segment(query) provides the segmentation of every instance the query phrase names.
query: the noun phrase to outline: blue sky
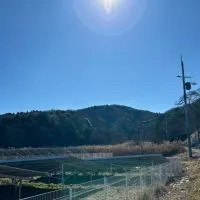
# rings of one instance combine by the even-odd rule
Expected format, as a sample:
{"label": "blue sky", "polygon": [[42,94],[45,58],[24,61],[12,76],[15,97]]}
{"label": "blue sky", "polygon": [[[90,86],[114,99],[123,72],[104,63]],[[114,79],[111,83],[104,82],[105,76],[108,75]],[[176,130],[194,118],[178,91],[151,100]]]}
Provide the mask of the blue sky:
{"label": "blue sky", "polygon": [[[146,0],[145,9],[135,25],[119,34],[106,34],[102,25],[103,21],[95,21],[94,12],[86,12],[83,8],[79,7],[82,16],[87,13],[87,20],[93,20],[92,28],[83,23],[75,8],[74,0],[0,0],[0,89],[1,93],[0,104],[0,113],[32,110],[65,109],[76,109],[95,105],[110,104],[121,104],[140,109],[145,109],[157,112],[163,112],[172,107],[182,92],[181,81],[175,77],[180,71],[180,63],[179,56],[181,52],[184,56],[187,74],[191,75],[198,84],[200,81],[200,0]],[[135,16],[133,10],[125,20],[123,13],[120,17],[125,21],[118,19],[115,23],[121,22],[118,31],[125,30],[129,23],[133,22]],[[139,2],[136,8],[140,10]]]}

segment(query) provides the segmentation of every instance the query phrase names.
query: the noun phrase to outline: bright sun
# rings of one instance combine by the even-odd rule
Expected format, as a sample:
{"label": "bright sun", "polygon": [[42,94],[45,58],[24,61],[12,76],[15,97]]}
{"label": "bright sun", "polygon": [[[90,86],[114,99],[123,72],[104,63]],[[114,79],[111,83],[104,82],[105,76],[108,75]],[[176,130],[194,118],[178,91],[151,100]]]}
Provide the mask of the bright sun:
{"label": "bright sun", "polygon": [[111,12],[116,0],[100,0],[104,7],[104,9],[108,15],[110,12]]}

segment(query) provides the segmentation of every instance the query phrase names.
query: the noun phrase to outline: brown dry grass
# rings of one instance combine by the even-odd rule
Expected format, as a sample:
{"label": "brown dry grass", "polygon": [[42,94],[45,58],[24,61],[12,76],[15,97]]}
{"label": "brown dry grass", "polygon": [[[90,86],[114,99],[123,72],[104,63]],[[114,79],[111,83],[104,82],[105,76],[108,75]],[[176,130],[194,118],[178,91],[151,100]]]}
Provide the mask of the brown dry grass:
{"label": "brown dry grass", "polygon": [[139,145],[134,143],[135,142],[128,142],[126,143],[115,145],[104,145],[86,146],[82,146],[81,148],[86,151],[89,152],[95,152],[93,153],[102,152],[113,152],[114,155],[117,156],[132,155],[142,153],[161,153],[165,156],[171,156],[185,151],[181,144],[176,142],[172,143],[166,142],[162,144],[156,144],[148,142],[149,143],[143,143]]}
{"label": "brown dry grass", "polygon": [[200,200],[200,160],[194,159],[195,160],[191,160],[185,161],[185,166],[187,170],[189,178],[189,184],[187,184],[187,188],[188,200]]}
{"label": "brown dry grass", "polygon": [[170,183],[166,188],[167,192],[166,195],[160,197],[159,199],[164,200],[178,199],[187,200],[200,200],[200,159],[199,155],[200,151],[197,153],[198,157],[197,156],[192,159],[188,159],[187,154],[188,153],[181,154],[180,156],[182,159],[183,167],[184,171],[183,176],[173,182]]}
{"label": "brown dry grass", "polygon": [[156,197],[160,195],[165,191],[165,187],[162,185],[159,185],[152,187],[137,193],[136,196],[136,198],[134,199],[139,200],[153,200],[157,199]]}

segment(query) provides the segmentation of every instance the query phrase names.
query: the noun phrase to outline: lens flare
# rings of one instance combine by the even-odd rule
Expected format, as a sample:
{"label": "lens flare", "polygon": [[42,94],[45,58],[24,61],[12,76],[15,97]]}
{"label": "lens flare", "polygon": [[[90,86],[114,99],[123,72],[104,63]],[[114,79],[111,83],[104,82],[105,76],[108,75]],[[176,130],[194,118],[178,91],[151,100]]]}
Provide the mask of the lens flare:
{"label": "lens flare", "polygon": [[107,14],[108,13],[109,14],[112,10],[113,5],[114,1],[115,0],[103,0],[104,6],[104,8]]}
{"label": "lens flare", "polygon": [[111,14],[112,10],[113,12],[114,7],[116,7],[119,0],[98,0],[99,2],[103,7],[103,8],[107,14]]}
{"label": "lens flare", "polygon": [[[107,35],[119,35],[133,28],[139,21],[142,17],[144,13],[146,6],[146,0],[74,0],[74,4],[76,13],[78,17],[84,25],[92,31],[94,31],[97,33]],[[62,0],[65,1],[67,0]]]}

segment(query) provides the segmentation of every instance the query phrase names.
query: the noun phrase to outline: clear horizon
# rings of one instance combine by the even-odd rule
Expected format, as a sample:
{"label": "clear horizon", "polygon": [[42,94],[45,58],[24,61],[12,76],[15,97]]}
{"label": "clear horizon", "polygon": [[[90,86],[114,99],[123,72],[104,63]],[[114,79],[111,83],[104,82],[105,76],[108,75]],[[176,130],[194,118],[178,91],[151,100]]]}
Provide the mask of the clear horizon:
{"label": "clear horizon", "polygon": [[62,110],[87,108],[91,106],[111,104],[123,105],[138,109],[162,113],[174,107],[175,103],[182,94],[182,83],[176,76],[181,73],[180,60],[180,54],[183,55],[186,70],[186,74],[193,77],[192,81],[200,83],[200,36],[200,0],[194,0],[161,0],[115,0],[119,3],[105,5],[98,2],[101,0],[73,0],[69,1],[63,0],[59,1],[49,0],[0,0],[0,88],[1,94],[0,107],[0,114],[36,110],[45,110],[58,109]]}
{"label": "clear horizon", "polygon": [[134,108],[134,107],[128,105],[116,104],[100,104],[98,105],[93,105],[84,107],[76,108],[62,108],[64,109],[60,108],[62,109],[58,108],[54,108],[41,110],[39,109],[25,110],[10,112],[0,113],[0,115],[9,114],[7,113],[15,114],[19,112],[26,113],[26,112],[39,111],[43,112],[47,111],[56,110],[66,111],[70,110],[75,111],[89,108],[94,107],[108,106],[122,106],[129,107],[133,109],[145,111],[148,111],[154,113],[159,113],[161,114],[166,112],[173,108],[177,107],[179,106],[176,106],[172,107],[167,110],[163,112],[157,112],[150,110],[138,108]]}

